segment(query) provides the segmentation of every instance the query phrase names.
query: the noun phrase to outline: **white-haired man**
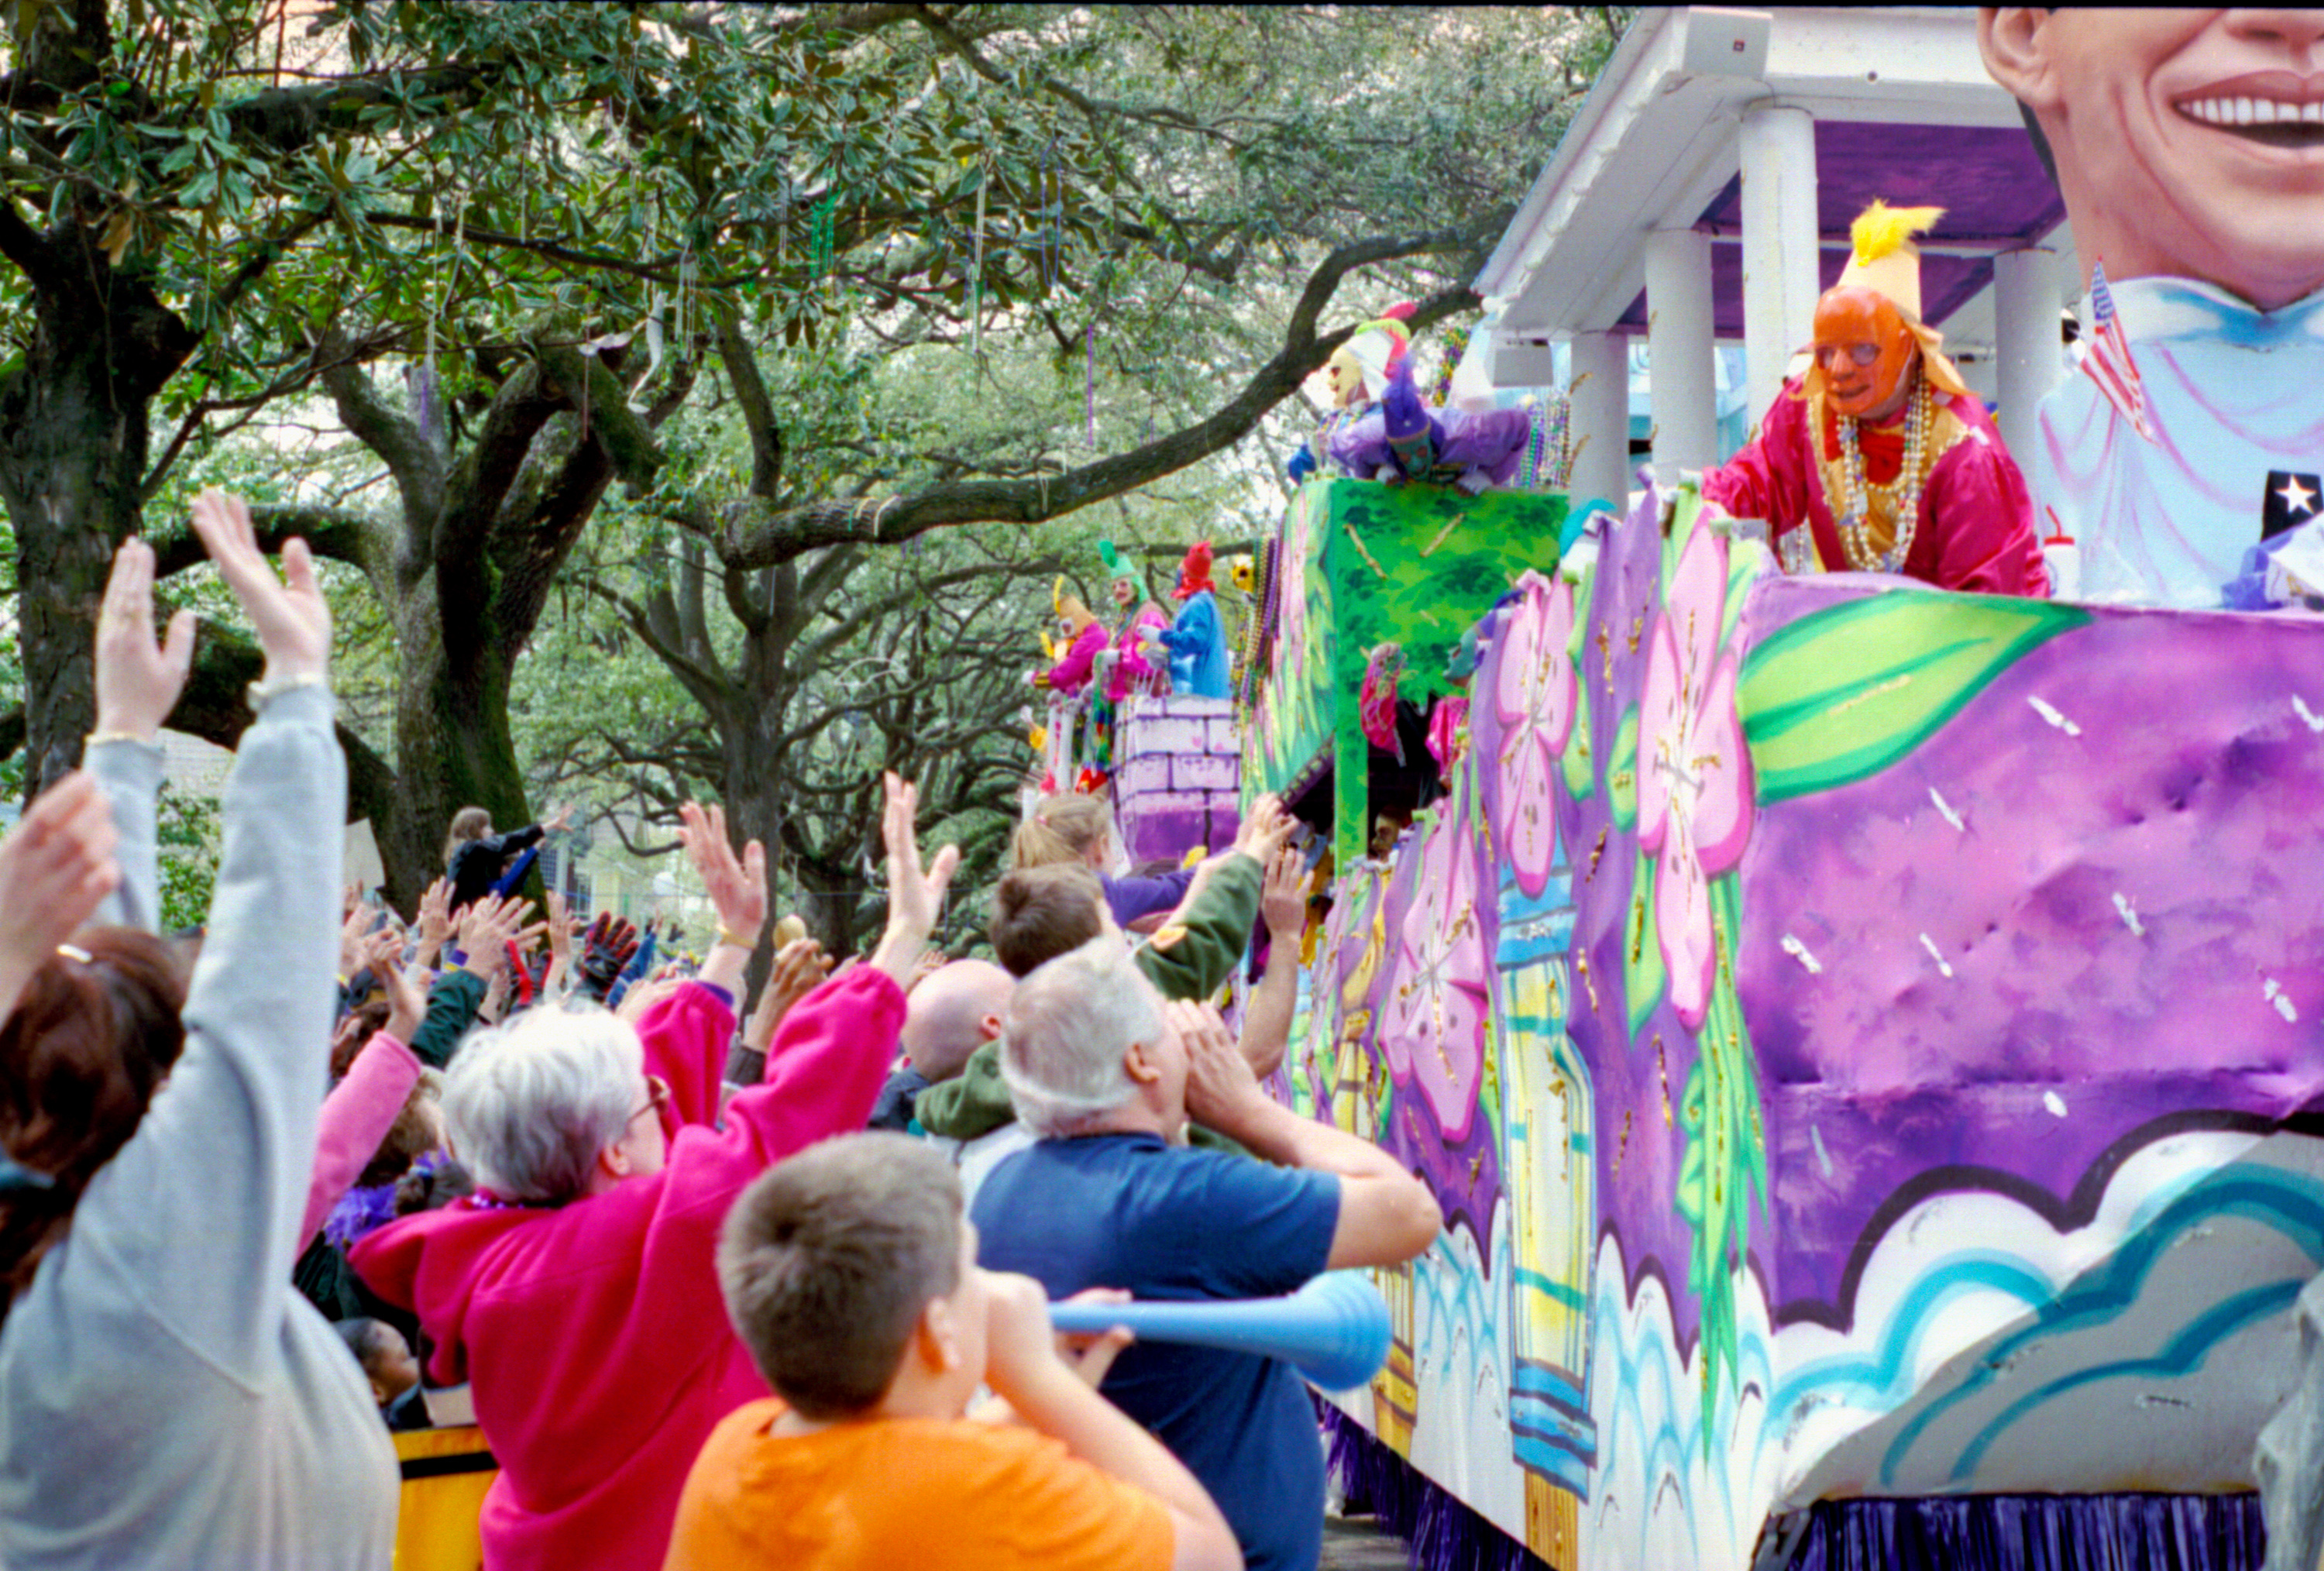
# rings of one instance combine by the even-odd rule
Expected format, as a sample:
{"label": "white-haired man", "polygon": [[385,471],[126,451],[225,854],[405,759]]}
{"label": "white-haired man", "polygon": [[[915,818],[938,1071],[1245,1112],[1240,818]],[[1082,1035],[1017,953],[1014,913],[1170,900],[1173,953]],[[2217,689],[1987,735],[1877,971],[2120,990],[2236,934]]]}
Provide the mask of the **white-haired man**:
{"label": "white-haired man", "polygon": [[[1107,936],[1042,965],[1019,983],[1006,1018],[1001,1061],[1020,1118],[1040,1139],[991,1172],[973,1202],[984,1267],[1033,1275],[1056,1298],[1090,1287],[1125,1289],[1139,1298],[1246,1298],[1289,1293],[1325,1269],[1398,1263],[1426,1250],[1443,1222],[1431,1191],[1374,1145],[1297,1115],[1268,1098],[1214,1010],[1162,1000],[1118,936]],[[1251,1571],[1309,1571],[1318,1563],[1323,1480],[1312,1410],[1300,1377],[1287,1363],[1250,1354],[1179,1346],[1132,1346],[1120,1357],[1101,1389],[1159,1437],[1205,1485],[1235,1530]],[[1265,1159],[1264,1163],[1182,1145],[1189,1115]]]}

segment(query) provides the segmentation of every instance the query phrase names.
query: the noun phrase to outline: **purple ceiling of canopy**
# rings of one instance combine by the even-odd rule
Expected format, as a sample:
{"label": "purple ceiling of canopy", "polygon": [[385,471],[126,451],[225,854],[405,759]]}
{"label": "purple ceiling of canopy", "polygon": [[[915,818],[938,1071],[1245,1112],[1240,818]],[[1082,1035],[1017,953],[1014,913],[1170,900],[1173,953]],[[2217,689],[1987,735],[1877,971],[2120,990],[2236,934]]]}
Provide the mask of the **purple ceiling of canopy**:
{"label": "purple ceiling of canopy", "polygon": [[[1936,242],[1987,244],[2037,240],[2064,221],[2063,201],[2038,160],[2027,134],[2021,128],[1967,127],[1821,121],[1815,126],[1820,227],[1826,247],[1821,258],[1821,283],[1829,288],[1845,264],[1849,225],[1876,197],[1896,206],[1936,205],[1947,210],[1928,238]],[[1711,265],[1715,332],[1722,338],[1742,337],[1741,178],[1738,173],[1703,212],[1697,226],[1713,234]],[[1939,325],[1992,281],[1989,256],[1930,254],[1922,261],[1925,319]],[[1615,325],[1615,330],[1642,332],[1646,327],[1646,301],[1643,290]]]}

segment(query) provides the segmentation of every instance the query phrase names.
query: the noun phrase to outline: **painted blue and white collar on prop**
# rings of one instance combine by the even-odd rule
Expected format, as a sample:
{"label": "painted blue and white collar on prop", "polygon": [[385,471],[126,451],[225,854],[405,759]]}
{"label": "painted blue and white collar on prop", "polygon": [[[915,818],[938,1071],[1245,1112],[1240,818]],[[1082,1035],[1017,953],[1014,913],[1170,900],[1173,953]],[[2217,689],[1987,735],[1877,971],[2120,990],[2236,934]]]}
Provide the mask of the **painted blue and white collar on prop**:
{"label": "painted blue and white collar on prop", "polygon": [[2222,341],[2242,347],[2263,350],[2324,345],[2324,290],[2310,294],[2273,311],[2262,311],[2220,287],[2200,281],[2167,277],[2108,280],[2126,337],[2134,343],[2182,339]]}

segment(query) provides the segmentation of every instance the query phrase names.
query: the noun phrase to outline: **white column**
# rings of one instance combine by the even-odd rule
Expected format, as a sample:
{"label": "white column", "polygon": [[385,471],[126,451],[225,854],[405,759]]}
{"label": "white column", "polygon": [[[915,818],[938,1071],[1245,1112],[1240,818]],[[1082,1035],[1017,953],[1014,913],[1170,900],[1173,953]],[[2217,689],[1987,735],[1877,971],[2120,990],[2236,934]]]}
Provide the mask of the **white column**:
{"label": "white column", "polygon": [[1740,139],[1744,298],[1749,419],[1757,425],[1779,393],[1788,360],[1811,341],[1813,309],[1820,292],[1818,189],[1813,117],[1803,109],[1772,104],[1748,110],[1742,117]]}
{"label": "white column", "polygon": [[1675,483],[1682,470],[1704,469],[1717,463],[1713,310],[1710,236],[1688,229],[1649,233],[1643,251],[1649,329],[1649,368],[1654,432],[1653,456],[1657,479],[1665,485]]}
{"label": "white column", "polygon": [[1629,409],[1628,338],[1614,333],[1592,332],[1574,334],[1571,341],[1570,441],[1577,449],[1567,493],[1577,503],[1595,498],[1609,501],[1618,513],[1626,512],[1629,485],[1628,439]]}
{"label": "white column", "polygon": [[2037,439],[2039,402],[2063,376],[2061,332],[2061,285],[2054,251],[2034,247],[2000,254],[1995,257],[1995,288],[1998,424],[2005,444],[2030,476]]}

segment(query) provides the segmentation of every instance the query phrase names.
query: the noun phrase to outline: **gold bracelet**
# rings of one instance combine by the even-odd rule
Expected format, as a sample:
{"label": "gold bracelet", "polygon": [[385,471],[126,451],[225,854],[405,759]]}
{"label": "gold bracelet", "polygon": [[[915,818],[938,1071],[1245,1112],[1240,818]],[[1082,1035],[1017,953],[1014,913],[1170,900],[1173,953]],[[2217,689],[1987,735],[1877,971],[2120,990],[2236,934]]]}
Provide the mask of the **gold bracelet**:
{"label": "gold bracelet", "polygon": [[756,937],[746,938],[735,933],[721,922],[717,929],[717,942],[722,945],[728,945],[755,951],[758,941]]}
{"label": "gold bracelet", "polygon": [[158,736],[128,730],[116,729],[91,733],[85,738],[85,747],[92,747],[113,743],[133,743],[150,748],[158,746]]}

